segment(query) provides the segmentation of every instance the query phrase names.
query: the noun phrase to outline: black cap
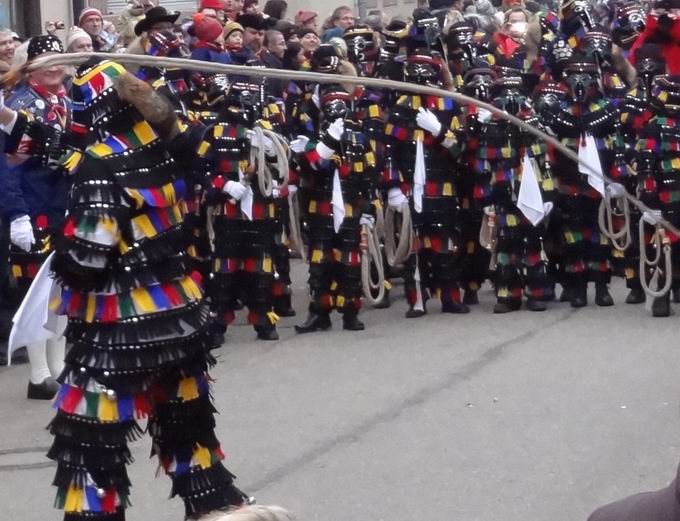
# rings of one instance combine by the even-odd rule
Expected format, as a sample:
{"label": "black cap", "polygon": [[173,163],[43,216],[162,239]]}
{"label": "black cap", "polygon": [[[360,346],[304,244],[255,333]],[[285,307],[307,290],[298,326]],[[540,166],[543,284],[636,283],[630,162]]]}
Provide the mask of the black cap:
{"label": "black cap", "polygon": [[181,14],[178,12],[168,12],[164,6],[158,6],[150,9],[146,14],[144,18],[137,23],[134,30],[136,35],[139,36],[143,33],[149,31],[155,23],[168,22],[174,24]]}
{"label": "black cap", "polygon": [[236,18],[236,22],[238,23],[245,29],[249,27],[254,29],[258,31],[267,29],[267,26],[264,21],[263,17],[255,14],[241,14]]}

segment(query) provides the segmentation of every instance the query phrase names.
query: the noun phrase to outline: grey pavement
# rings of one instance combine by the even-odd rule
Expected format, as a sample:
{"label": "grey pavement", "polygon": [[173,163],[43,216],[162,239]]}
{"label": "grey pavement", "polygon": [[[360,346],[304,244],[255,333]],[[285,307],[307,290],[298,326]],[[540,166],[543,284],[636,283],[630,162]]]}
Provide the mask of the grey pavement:
{"label": "grey pavement", "polygon": [[[296,336],[292,326],[305,315],[305,266],[299,262],[293,267],[298,318],[282,320],[279,343],[256,342],[252,329],[241,322],[230,331],[214,371],[214,393],[219,411],[218,432],[228,456],[227,467],[238,476],[237,484],[264,504],[280,504],[294,511],[301,521],[471,521],[584,520],[596,506],[635,492],[664,486],[673,478],[680,454],[680,344],[680,316],[653,320],[642,306],[624,305],[625,289],[620,281],[614,285],[615,308],[572,310],[567,304],[553,303],[547,313],[522,311],[503,316],[492,316],[493,296],[488,287],[481,292],[481,304],[468,316],[442,315],[434,304],[428,317],[407,321],[402,318],[406,307],[400,286],[395,291],[395,304],[388,310],[365,310],[366,332],[344,332],[336,315],[332,332]],[[0,520],[37,521],[61,519],[51,507],[55,491],[50,486],[54,469],[43,455],[51,440],[44,428],[53,413],[49,404],[25,400],[27,366],[0,369]],[[127,517],[133,521],[181,521],[183,509],[179,499],[168,501],[169,480],[156,474],[156,462],[148,458],[150,442],[146,439],[133,444],[133,506]]]}

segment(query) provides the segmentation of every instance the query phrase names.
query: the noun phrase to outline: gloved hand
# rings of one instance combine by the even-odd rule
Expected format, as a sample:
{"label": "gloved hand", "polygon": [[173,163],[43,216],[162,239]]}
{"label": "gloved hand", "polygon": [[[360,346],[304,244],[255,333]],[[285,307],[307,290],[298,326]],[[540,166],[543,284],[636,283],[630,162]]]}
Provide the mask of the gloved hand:
{"label": "gloved hand", "polygon": [[663,216],[660,210],[651,210],[643,212],[642,219],[650,225],[655,226],[659,224],[663,218]]}
{"label": "gloved hand", "polygon": [[239,182],[232,181],[228,181],[223,188],[223,191],[234,199],[238,201],[247,193],[247,187],[243,184]]}
{"label": "gloved hand", "polygon": [[375,222],[375,218],[369,214],[362,214],[360,220],[360,224],[361,226],[365,226],[370,230],[374,229]]}
{"label": "gloved hand", "polygon": [[338,118],[331,123],[328,128],[327,132],[331,137],[337,141],[341,140],[344,130],[344,121],[342,118]]}
{"label": "gloved hand", "polygon": [[609,194],[610,198],[616,199],[625,197],[627,192],[624,186],[619,183],[609,183],[607,186],[607,190]]}
{"label": "gloved hand", "polygon": [[437,136],[441,133],[442,125],[434,113],[428,109],[422,107],[418,109],[418,114],[416,117],[416,122],[419,127],[431,133],[432,135]]}
{"label": "gloved hand", "polygon": [[402,205],[408,202],[407,198],[399,188],[391,188],[388,192],[388,206],[393,209],[397,210],[401,210]]}
{"label": "gloved hand", "polygon": [[27,252],[31,251],[31,246],[36,243],[32,226],[28,215],[25,215],[13,220],[10,224],[10,241],[19,248]]}
{"label": "gloved hand", "polygon": [[288,194],[290,195],[294,194],[298,191],[298,187],[295,185],[288,185]]}
{"label": "gloved hand", "polygon": [[492,113],[488,110],[483,108],[479,108],[477,112],[477,117],[478,121],[482,123],[486,123],[491,119],[492,115]]}
{"label": "gloved hand", "polygon": [[291,141],[290,145],[290,149],[295,153],[300,153],[304,152],[309,141],[309,138],[303,135],[298,135],[297,139]]}

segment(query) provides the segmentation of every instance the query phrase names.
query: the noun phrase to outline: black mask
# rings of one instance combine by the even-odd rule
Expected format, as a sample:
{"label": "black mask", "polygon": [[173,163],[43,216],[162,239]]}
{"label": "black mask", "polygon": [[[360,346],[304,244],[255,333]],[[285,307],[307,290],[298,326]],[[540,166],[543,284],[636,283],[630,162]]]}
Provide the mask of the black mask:
{"label": "black mask", "polygon": [[486,74],[480,73],[474,75],[466,81],[463,88],[464,94],[482,101],[489,101],[491,94],[491,88],[493,81],[491,74]]}
{"label": "black mask", "polygon": [[526,98],[519,90],[512,88],[508,89],[503,89],[492,101],[493,105],[512,115],[517,115],[526,102]]}
{"label": "black mask", "polygon": [[641,5],[631,4],[618,9],[612,25],[612,39],[617,45],[626,50],[630,49],[640,33],[644,32],[646,18],[645,11]]}
{"label": "black mask", "polygon": [[331,122],[339,118],[344,119],[346,118],[349,112],[349,109],[345,101],[338,99],[334,99],[323,103],[322,110],[325,120]]}
{"label": "black mask", "polygon": [[665,66],[664,62],[650,57],[650,58],[637,59],[635,68],[638,76],[647,90],[648,91],[650,90],[655,77],[665,73]]}
{"label": "black mask", "polygon": [[578,102],[582,102],[592,97],[595,92],[597,92],[599,86],[598,81],[598,76],[591,72],[572,72],[567,74],[565,81],[569,89],[573,99]]}
{"label": "black mask", "polygon": [[412,83],[424,85],[440,86],[440,81],[438,72],[432,64],[424,63],[408,63],[405,68],[405,73],[406,81]]}

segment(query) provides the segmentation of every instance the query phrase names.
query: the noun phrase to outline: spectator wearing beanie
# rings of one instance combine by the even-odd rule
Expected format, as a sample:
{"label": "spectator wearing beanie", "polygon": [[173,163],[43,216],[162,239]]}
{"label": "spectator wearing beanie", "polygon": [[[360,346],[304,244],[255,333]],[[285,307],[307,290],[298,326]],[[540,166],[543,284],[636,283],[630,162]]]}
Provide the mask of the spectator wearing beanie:
{"label": "spectator wearing beanie", "polygon": [[298,38],[301,45],[304,50],[307,57],[311,58],[312,53],[318,48],[321,43],[318,36],[314,30],[308,28],[304,28],[298,31]]}
{"label": "spectator wearing beanie", "polygon": [[276,20],[282,20],[286,18],[287,11],[288,5],[285,0],[267,0],[265,5],[263,11],[266,16]]}
{"label": "spectator wearing beanie", "polygon": [[209,17],[215,18],[220,24],[224,24],[226,20],[225,7],[224,0],[202,0],[199,7],[199,13]]}
{"label": "spectator wearing beanie", "polygon": [[226,24],[223,31],[226,50],[230,52],[234,51],[237,52],[243,48],[243,37],[244,29],[240,24],[234,21],[231,21]]}
{"label": "spectator wearing beanie", "polygon": [[295,16],[295,23],[298,27],[303,28],[311,28],[314,32],[318,34],[318,15],[315,11],[300,10]]}
{"label": "spectator wearing beanie", "polygon": [[91,36],[94,50],[98,52],[111,52],[114,48],[117,42],[117,36],[104,30],[104,22],[102,14],[98,9],[89,7],[83,10],[79,17],[78,26]]}
{"label": "spectator wearing beanie", "polygon": [[82,29],[78,27],[73,27],[68,34],[66,45],[66,50],[68,53],[87,52],[91,52],[94,50],[92,37]]}
{"label": "spectator wearing beanie", "polygon": [[198,13],[193,16],[193,33],[197,40],[195,47],[190,56],[194,59],[207,62],[227,64],[231,63],[224,47],[224,38],[223,29],[220,23],[214,18],[203,13]]}

